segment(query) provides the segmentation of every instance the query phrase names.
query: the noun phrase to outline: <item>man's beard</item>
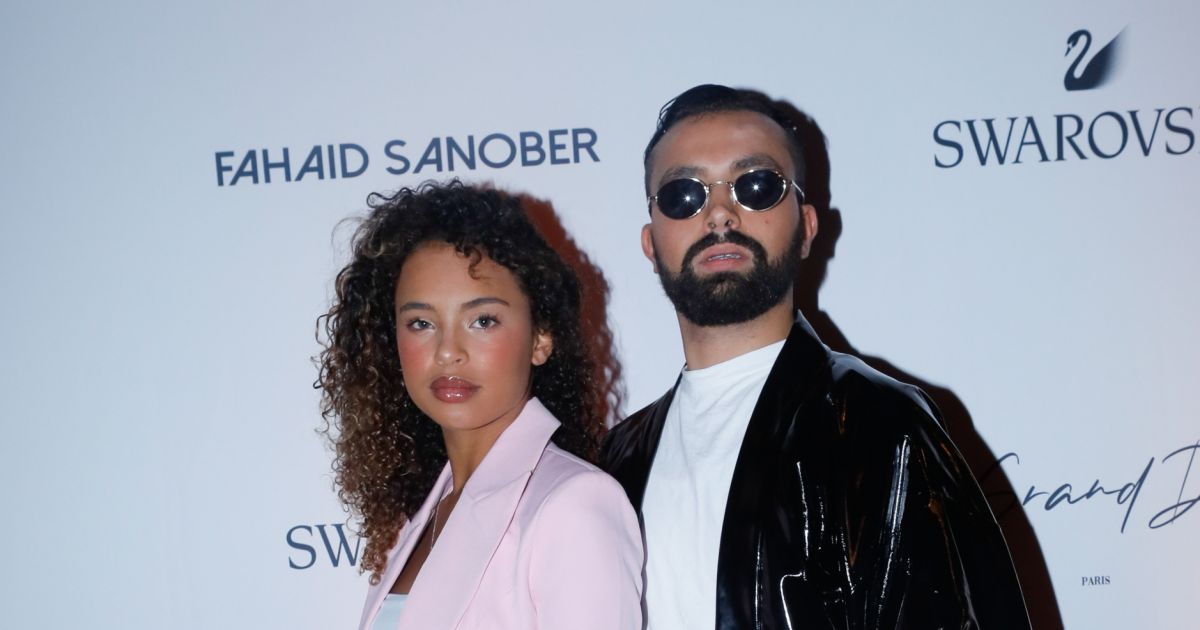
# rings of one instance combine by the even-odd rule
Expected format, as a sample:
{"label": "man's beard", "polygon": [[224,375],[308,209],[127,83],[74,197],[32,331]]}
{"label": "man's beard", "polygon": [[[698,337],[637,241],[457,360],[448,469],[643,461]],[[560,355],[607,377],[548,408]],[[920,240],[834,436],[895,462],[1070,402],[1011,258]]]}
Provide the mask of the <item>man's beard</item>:
{"label": "man's beard", "polygon": [[[776,261],[769,261],[764,247],[757,241],[736,231],[730,231],[720,236],[711,232],[691,246],[684,255],[681,270],[678,274],[671,274],[659,256],[655,246],[655,260],[659,270],[659,277],[666,294],[680,314],[695,325],[706,327],[730,325],[755,319],[780,303],[792,288],[801,258],[800,250],[803,237],[803,226],[798,226],[794,236],[786,251]],[[752,269],[746,274],[729,271],[715,273],[705,278],[698,277],[694,272],[692,262],[704,249],[720,243],[730,243],[744,247],[752,254]]]}

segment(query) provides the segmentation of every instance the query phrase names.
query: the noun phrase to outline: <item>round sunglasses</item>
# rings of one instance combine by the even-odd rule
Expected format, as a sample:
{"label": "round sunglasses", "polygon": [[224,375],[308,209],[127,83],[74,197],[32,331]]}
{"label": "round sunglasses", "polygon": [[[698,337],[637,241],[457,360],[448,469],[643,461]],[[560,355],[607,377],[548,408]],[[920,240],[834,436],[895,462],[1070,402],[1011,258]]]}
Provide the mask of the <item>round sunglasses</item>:
{"label": "round sunglasses", "polygon": [[800,203],[804,204],[804,191],[795,182],[784,177],[782,173],[771,169],[756,169],[745,172],[731,181],[719,180],[708,184],[696,178],[678,178],[662,184],[656,194],[647,198],[648,204],[657,203],[660,210],[667,217],[678,220],[688,219],[701,212],[707,203],[712,187],[720,185],[728,186],[733,200],[747,210],[757,212],[769,210],[782,202],[791,186],[795,188],[800,196]]}

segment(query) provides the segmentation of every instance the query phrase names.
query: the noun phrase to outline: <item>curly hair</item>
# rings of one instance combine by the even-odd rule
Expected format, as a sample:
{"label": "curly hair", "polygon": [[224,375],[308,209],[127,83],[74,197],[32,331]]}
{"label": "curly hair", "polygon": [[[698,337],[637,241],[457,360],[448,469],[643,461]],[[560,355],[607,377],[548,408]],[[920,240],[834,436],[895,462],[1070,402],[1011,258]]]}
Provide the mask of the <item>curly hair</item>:
{"label": "curly hair", "polygon": [[427,242],[445,242],[478,261],[483,255],[511,271],[530,301],[534,328],[551,333],[555,347],[547,363],[533,368],[532,393],[563,423],[552,439],[558,446],[587,460],[594,460],[604,428],[605,394],[580,328],[580,284],[574,272],[536,231],[518,198],[496,190],[471,187],[456,179],[444,184],[429,182],[385,196],[374,194],[367,199],[372,212],[356,228],[351,246],[353,259],[336,275],[336,295],[329,311],[318,319],[318,337],[322,344],[316,388],[321,389],[322,432],[334,451],[333,469],[340,499],[358,521],[358,531],[368,539],[359,570],[371,572],[372,585],[378,582],[387,562],[387,553],[404,523],[411,518],[432,489],[447,457],[440,428],[412,402],[404,386],[396,345],[394,289],[401,268],[414,249]]}

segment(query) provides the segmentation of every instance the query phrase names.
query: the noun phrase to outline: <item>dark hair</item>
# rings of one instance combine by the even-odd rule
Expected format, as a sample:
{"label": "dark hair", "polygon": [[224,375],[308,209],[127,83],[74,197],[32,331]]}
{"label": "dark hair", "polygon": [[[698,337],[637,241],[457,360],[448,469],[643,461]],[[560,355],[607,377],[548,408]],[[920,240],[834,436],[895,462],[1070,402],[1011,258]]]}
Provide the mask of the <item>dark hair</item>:
{"label": "dark hair", "polygon": [[431,490],[447,457],[439,427],[414,404],[404,388],[395,339],[394,288],[402,265],[415,248],[427,242],[444,242],[476,260],[485,256],[511,271],[530,301],[534,328],[551,333],[555,347],[546,363],[533,368],[532,391],[562,423],[553,440],[563,449],[593,461],[604,426],[604,394],[593,373],[593,363],[580,330],[580,285],[574,272],[546,242],[530,222],[518,198],[496,190],[476,188],[455,180],[445,184],[427,182],[415,188],[404,188],[390,196],[373,195],[367,200],[372,210],[353,234],[351,261],[336,276],[336,297],[328,312],[318,319],[318,335],[324,347],[319,358],[320,373],[315,386],[322,390],[323,433],[334,449],[333,469],[340,499],[359,520],[359,531],[368,539],[360,565],[376,584],[386,566],[387,554],[401,526],[414,514]]}
{"label": "dark hair", "polygon": [[791,175],[802,189],[805,185],[805,163],[802,144],[798,135],[798,121],[792,120],[790,108],[774,101],[761,92],[745,89],[736,89],[720,85],[704,84],[688,89],[664,105],[660,111],[656,129],[645,150],[644,156],[645,186],[647,195],[650,194],[651,155],[654,148],[671,127],[688,118],[710,114],[735,111],[749,111],[763,114],[781,126],[788,139],[788,149],[796,171]]}

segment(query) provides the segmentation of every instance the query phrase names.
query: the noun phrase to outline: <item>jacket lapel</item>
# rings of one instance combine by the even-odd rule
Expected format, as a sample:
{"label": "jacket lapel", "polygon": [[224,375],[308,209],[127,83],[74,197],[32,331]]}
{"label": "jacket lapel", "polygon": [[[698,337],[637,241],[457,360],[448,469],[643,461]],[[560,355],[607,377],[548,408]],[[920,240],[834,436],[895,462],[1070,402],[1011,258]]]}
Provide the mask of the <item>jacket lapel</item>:
{"label": "jacket lapel", "polygon": [[816,394],[826,390],[830,380],[829,351],[818,339],[802,316],[797,313],[797,319],[768,376],[750,419],[733,472],[723,520],[717,570],[717,627],[739,627],[737,619],[753,619],[753,612],[745,608],[757,604],[738,597],[738,586],[754,580],[757,567],[747,564],[747,559],[757,559],[761,524],[757,515],[762,497],[773,495],[777,460],[766,455],[777,452],[791,429],[810,430],[799,418]]}
{"label": "jacket lapel", "polygon": [[396,542],[389,554],[386,569],[378,583],[370,587],[360,624],[360,630],[367,630],[374,619],[383,601],[398,577],[425,529],[435,504],[443,498],[450,486],[451,478],[450,466],[446,464],[422,505],[401,529]]}
{"label": "jacket lapel", "polygon": [[559,423],[537,399],[528,400],[519,417],[501,435],[463,488],[463,492],[414,583],[399,625],[402,630],[456,627],[474,596],[486,569],[513,517],[531,474]]}

